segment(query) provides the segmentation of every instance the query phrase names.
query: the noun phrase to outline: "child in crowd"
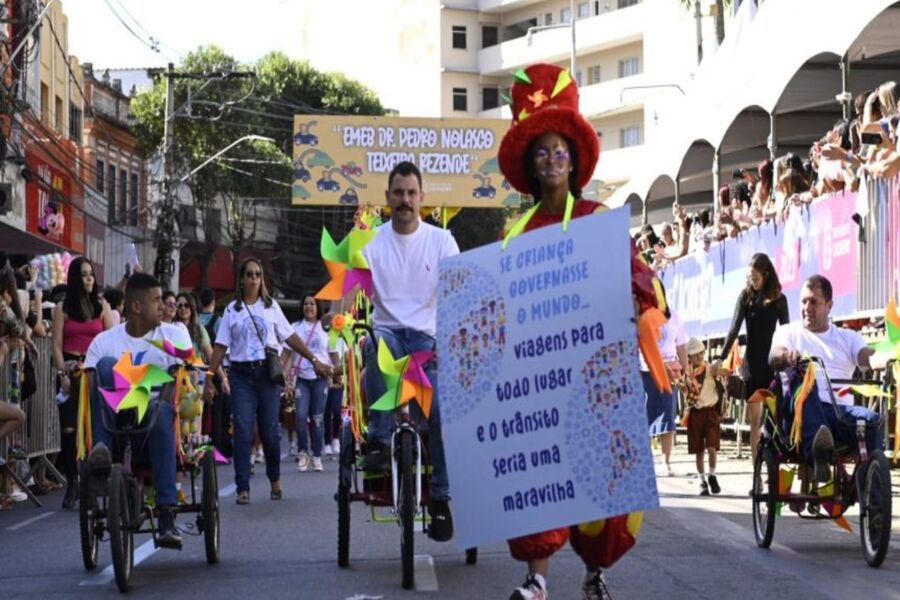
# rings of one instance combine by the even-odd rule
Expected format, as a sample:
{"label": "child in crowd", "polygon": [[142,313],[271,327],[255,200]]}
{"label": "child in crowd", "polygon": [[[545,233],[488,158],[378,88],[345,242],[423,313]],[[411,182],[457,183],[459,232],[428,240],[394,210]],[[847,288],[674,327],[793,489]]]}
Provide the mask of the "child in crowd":
{"label": "child in crowd", "polygon": [[[696,465],[700,483],[700,496],[707,496],[720,493],[721,489],[716,476],[716,456],[720,443],[720,417],[718,405],[719,397],[715,366],[710,366],[705,359],[706,346],[698,339],[693,337],[688,340],[687,349],[689,357],[690,370],[679,385],[685,395],[689,409],[688,420],[688,453],[695,455]],[[708,453],[709,475],[705,475],[704,460],[704,450]]]}

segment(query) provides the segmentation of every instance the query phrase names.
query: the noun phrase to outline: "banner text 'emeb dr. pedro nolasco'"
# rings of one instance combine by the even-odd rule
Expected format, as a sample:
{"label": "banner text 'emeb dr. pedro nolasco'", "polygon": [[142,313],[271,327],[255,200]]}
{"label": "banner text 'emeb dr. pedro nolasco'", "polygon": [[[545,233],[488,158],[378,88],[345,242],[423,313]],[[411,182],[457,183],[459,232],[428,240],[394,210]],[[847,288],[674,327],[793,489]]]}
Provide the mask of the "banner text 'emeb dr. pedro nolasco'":
{"label": "banner text 'emeb dr. pedro nolasco'", "polygon": [[295,115],[294,124],[292,174],[292,197],[294,205],[384,205],[388,174],[397,163],[408,160],[421,170],[427,206],[467,207],[493,207],[518,206],[522,196],[512,188],[500,172],[497,158],[500,142],[509,125],[508,121],[496,119],[438,119],[394,117]]}

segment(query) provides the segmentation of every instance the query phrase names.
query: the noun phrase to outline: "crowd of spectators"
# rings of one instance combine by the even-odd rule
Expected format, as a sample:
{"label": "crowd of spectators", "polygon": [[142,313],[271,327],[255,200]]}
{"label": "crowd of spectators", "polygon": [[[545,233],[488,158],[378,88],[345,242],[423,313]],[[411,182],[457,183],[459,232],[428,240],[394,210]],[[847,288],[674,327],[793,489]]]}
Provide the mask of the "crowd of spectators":
{"label": "crowd of spectators", "polygon": [[765,160],[753,168],[736,169],[733,173],[734,182],[718,189],[718,211],[705,207],[691,215],[679,204],[673,204],[673,221],[654,226],[647,223],[636,237],[638,247],[655,267],[659,268],[668,263],[698,250],[708,250],[711,243],[739,237],[749,229],[770,222],[784,222],[793,211],[808,205],[818,197],[845,190],[856,192],[867,177],[892,177],[900,173],[900,153],[898,149],[898,98],[900,90],[895,82],[891,81],[855,96],[855,118],[839,121],[821,138],[812,145],[806,158],[790,152],[773,160]]}

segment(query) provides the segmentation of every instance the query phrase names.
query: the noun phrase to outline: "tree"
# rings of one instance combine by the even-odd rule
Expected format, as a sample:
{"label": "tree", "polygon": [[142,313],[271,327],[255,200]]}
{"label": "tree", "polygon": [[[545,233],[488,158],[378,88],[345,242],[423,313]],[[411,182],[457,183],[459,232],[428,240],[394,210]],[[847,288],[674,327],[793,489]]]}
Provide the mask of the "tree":
{"label": "tree", "polygon": [[[319,72],[305,61],[295,60],[280,52],[269,53],[251,66],[241,65],[217,46],[206,46],[189,53],[177,70],[183,73],[203,73],[211,76],[176,80],[175,106],[180,108],[174,121],[174,173],[187,173],[238,138],[252,133],[274,138],[276,145],[255,141],[235,146],[222,160],[211,163],[192,176],[189,183],[195,204],[200,210],[220,207],[235,258],[242,247],[253,246],[258,206],[264,202],[278,206],[290,205],[291,193],[290,155],[292,151],[293,115],[297,113],[350,114],[383,114],[384,110],[375,94],[363,85],[342,75]],[[332,213],[337,229],[348,227],[346,209],[321,208],[319,218],[303,218],[297,211],[287,211],[280,229],[288,233],[278,243],[281,254],[294,254],[289,261],[280,261],[275,284],[287,291],[297,291],[300,286],[297,278],[326,278],[318,251],[319,231],[313,223],[325,221],[325,214]],[[160,147],[163,135],[166,88],[165,77],[158,77],[152,89],[138,94],[132,101],[131,109],[136,121],[135,132],[142,149],[149,154]],[[205,285],[207,272],[215,247],[208,242],[200,252],[201,285]],[[255,79],[227,77],[228,71],[244,71],[254,69],[257,75]],[[299,256],[302,270],[281,268],[295,261]],[[217,233],[207,229],[205,239],[215,239]],[[213,222],[204,218],[205,227]]]}

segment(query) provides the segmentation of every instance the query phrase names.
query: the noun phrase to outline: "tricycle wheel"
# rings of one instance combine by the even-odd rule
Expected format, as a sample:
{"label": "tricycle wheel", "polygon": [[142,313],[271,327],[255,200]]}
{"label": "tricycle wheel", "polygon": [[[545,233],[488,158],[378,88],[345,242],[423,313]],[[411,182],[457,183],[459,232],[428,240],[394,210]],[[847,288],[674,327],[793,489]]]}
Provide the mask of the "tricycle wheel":
{"label": "tricycle wheel", "polygon": [[890,473],[890,465],[882,450],[875,450],[870,457],[866,469],[861,506],[861,522],[860,526],[862,550],[867,564],[874,568],[879,567],[885,559],[889,544],[891,530],[892,504]]}

